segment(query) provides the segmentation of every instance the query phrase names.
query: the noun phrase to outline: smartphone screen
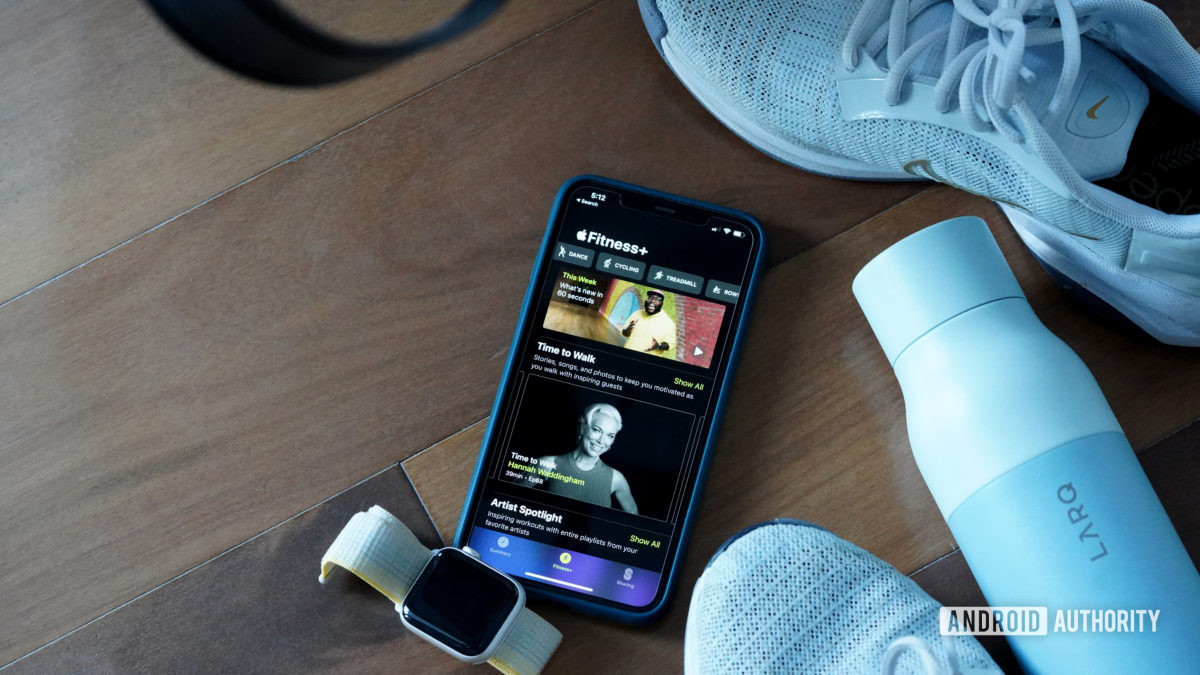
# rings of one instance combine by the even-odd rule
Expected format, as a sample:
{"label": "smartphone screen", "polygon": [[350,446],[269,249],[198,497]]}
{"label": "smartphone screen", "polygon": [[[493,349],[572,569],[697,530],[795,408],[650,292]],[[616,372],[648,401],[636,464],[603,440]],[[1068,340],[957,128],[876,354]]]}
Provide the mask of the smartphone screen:
{"label": "smartphone screen", "polygon": [[546,588],[627,610],[657,606],[678,548],[733,349],[734,333],[744,311],[742,288],[749,285],[762,243],[757,226],[739,217],[605,183],[584,180],[565,190],[547,241],[551,248],[534,271],[532,297],[518,332],[512,362],[502,388],[474,490],[468,502],[458,541],[478,551],[486,562],[521,580],[530,589]]}

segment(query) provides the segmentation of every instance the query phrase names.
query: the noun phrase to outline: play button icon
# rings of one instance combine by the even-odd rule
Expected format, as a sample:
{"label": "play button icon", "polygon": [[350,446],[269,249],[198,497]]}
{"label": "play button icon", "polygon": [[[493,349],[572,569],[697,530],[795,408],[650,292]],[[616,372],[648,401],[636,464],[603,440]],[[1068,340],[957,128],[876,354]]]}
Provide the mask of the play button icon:
{"label": "play button icon", "polygon": [[695,346],[693,352],[693,356],[701,356],[705,353],[704,352],[699,346]]}

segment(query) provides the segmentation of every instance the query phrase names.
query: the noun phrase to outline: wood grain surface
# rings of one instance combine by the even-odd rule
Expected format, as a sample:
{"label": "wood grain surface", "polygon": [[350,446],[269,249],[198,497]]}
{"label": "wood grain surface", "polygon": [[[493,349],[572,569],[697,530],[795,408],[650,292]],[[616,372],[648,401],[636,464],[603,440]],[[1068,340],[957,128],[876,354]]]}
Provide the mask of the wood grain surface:
{"label": "wood grain surface", "polygon": [[[792,170],[755,151],[715,121],[680,85],[651,46],[633,1],[517,0],[472,36],[357,82],[319,90],[284,90],[243,81],[199,59],[168,34],[136,0],[54,3],[20,0],[0,6],[0,125],[6,141],[0,164],[0,442],[0,665],[71,634],[17,664],[22,671],[347,670],[445,669],[454,663],[402,633],[390,607],[351,579],[323,589],[314,582],[318,554],[349,514],[372,503],[390,504],[432,544],[434,533],[395,462],[430,448],[404,464],[440,529],[453,528],[552,195],[563,179],[582,172],[603,174],[754,212],[769,229],[773,268],[765,284],[684,574],[686,588],[709,552],[742,524],[784,514],[816,520],[910,572],[948,552],[953,544],[911,461],[896,382],[850,295],[849,280],[867,259],[908,232],[954,214],[986,216],[1039,314],[1091,367],[1137,449],[1141,450],[1199,416],[1196,355],[1111,331],[1067,302],[1019,245],[994,208],[983,200],[920,184],[849,183]],[[594,670],[616,643],[629,669],[656,670],[678,666],[682,611],[648,632],[612,626],[547,607],[544,612],[569,635],[553,670]],[[1194,463],[1195,433],[1142,460],[1157,463],[1167,509],[1198,511],[1184,462]],[[318,3],[313,11],[380,38],[398,24],[374,19],[391,4],[370,0],[343,16]],[[1200,5],[1173,0],[1160,3],[1194,43],[1200,40]]]}
{"label": "wood grain surface", "polygon": [[652,50],[634,4],[611,2],[589,11],[256,178],[0,309],[0,443],[0,541],[11,554],[0,571],[0,663],[10,660],[486,415],[552,196],[563,179],[582,172],[608,174],[759,212],[774,238],[776,259],[786,258],[921,189],[918,184],[851,184],[795,171],[747,147],[694,104]]}
{"label": "wood grain surface", "polygon": [[[597,0],[527,0],[509,3],[479,31],[367,78],[324,89],[286,89],[243,80],[202,59],[179,41],[137,0],[45,2],[19,0],[0,3],[0,124],[5,148],[0,154],[0,238],[4,243],[4,264],[0,266],[0,302],[7,300],[394,104],[593,4]],[[434,11],[420,2],[354,3],[324,3],[339,8],[339,26],[361,35],[360,26],[377,25],[380,35],[396,34],[415,13]]]}
{"label": "wood grain surface", "polygon": [[428,547],[438,546],[437,536],[403,473],[393,466],[241,545],[191,573],[179,577],[5,669],[6,673],[110,672],[114,673],[245,672],[297,673],[313,671],[367,673],[423,672],[453,668],[457,662],[405,630],[389,601],[355,576],[337,569],[324,585],[317,582],[320,556],[353,514],[379,504],[403,520]]}
{"label": "wood grain surface", "polygon": [[[488,417],[401,462],[400,466],[411,482],[417,494],[424,495],[422,502],[430,519],[444,542],[452,542],[465,500],[471,474],[480,453]],[[464,470],[468,479],[463,481]]]}

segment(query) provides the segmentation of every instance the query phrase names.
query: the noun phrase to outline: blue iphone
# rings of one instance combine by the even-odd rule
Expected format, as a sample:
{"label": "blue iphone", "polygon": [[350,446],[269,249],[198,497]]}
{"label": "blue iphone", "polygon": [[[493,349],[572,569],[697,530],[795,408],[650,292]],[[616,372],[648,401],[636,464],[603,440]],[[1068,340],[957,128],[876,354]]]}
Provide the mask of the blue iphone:
{"label": "blue iphone", "polygon": [[636,625],[653,620],[663,612],[675,586],[749,315],[753,295],[764,266],[765,239],[761,226],[747,214],[592,175],[570,179],[559,191],[531,281],[454,542],[478,550],[484,561],[522,581],[529,594],[561,601],[581,611]]}

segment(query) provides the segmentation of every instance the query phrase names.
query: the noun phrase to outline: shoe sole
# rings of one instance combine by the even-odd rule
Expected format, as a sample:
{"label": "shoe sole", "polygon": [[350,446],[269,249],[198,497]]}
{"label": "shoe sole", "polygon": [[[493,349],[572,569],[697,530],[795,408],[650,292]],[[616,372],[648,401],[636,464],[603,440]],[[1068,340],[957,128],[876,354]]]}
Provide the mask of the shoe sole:
{"label": "shoe sole", "polygon": [[[997,203],[1031,253],[1044,264],[1071,279],[1085,291],[1115,309],[1155,339],[1166,344],[1193,347],[1200,346],[1200,337],[1165,314],[1147,312],[1147,308],[1157,306],[1165,299],[1164,305],[1186,306],[1191,296],[1149,278],[1109,265],[1088,264],[1087,257],[1092,254],[1087,248],[1073,241],[1062,230],[1009,205]],[[1128,297],[1123,293],[1133,293],[1135,297]]]}

